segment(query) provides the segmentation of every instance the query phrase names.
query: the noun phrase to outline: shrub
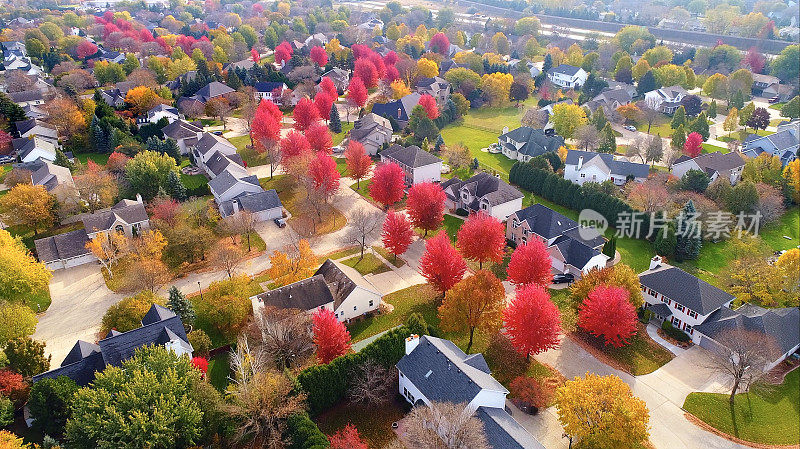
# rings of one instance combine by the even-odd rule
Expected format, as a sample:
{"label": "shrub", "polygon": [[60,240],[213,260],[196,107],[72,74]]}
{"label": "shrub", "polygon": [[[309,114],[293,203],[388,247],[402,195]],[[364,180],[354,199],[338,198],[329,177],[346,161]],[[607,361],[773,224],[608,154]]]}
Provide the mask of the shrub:
{"label": "shrub", "polygon": [[287,422],[286,436],[290,442],[288,446],[289,449],[323,449],[329,447],[329,443],[327,438],[320,430],[314,421],[311,420],[307,413],[300,413],[290,416]]}
{"label": "shrub", "polygon": [[24,380],[22,375],[9,369],[2,369],[0,372],[0,395],[9,399],[15,403],[15,405],[21,405],[26,401],[28,394],[28,385]]}
{"label": "shrub", "polygon": [[194,354],[202,356],[208,356],[211,348],[212,343],[210,338],[203,330],[199,329],[193,330],[187,335],[188,341],[192,346],[194,350]]}
{"label": "shrub", "polygon": [[62,436],[67,421],[70,416],[70,407],[74,394],[80,389],[73,380],[65,376],[60,376],[55,379],[43,379],[35,383],[31,389],[28,405],[33,420],[33,428],[41,433],[56,436]]}
{"label": "shrub", "polygon": [[14,421],[14,414],[15,410],[14,405],[10,399],[4,397],[0,397],[0,427],[6,427],[11,425]]}
{"label": "shrub", "polygon": [[468,211],[462,208],[457,208],[455,212],[455,214],[459,216],[466,217],[469,215]]}
{"label": "shrub", "polygon": [[509,338],[498,332],[492,337],[486,350],[484,356],[494,375],[501,383],[508,382],[517,377],[524,376],[527,371],[528,366],[528,362],[525,357],[515,350]]}
{"label": "shrub", "polygon": [[21,374],[24,377],[29,377],[46,371],[50,368],[51,355],[45,356],[44,351],[45,343],[34,340],[28,337],[12,339],[7,343],[4,350],[8,363],[9,367]]}
{"label": "shrub", "polygon": [[690,338],[687,334],[680,330],[674,327],[671,322],[665,320],[662,324],[662,329],[666,335],[680,342],[689,342]]}
{"label": "shrub", "polygon": [[553,391],[543,386],[537,379],[523,376],[518,376],[511,381],[509,387],[512,397],[537,408],[542,408],[547,406],[553,395]]}
{"label": "shrub", "polygon": [[245,276],[237,276],[227,280],[213,282],[204,293],[202,297],[198,296],[192,298],[197,317],[197,326],[201,323],[211,327],[224,336],[226,341],[234,340],[248,319],[251,308],[248,293],[249,278]]}
{"label": "shrub", "polygon": [[154,303],[164,306],[164,300],[153,293],[149,291],[143,291],[133,296],[128,297],[113,305],[108,309],[102,319],[100,332],[103,337],[112,330],[122,332],[126,332],[140,327],[142,319]]}

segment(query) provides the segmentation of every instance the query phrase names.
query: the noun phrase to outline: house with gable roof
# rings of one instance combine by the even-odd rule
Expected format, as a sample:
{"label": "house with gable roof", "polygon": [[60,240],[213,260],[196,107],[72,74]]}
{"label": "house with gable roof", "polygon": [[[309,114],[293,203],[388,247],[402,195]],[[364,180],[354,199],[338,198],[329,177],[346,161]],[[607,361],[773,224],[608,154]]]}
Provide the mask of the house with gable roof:
{"label": "house with gable roof", "polygon": [[450,83],[443,78],[436,76],[429,78],[421,78],[416,81],[415,85],[417,93],[422,95],[427,94],[432,96],[440,107],[446,104],[446,103],[450,97],[451,89]]}
{"label": "house with gable roof", "polygon": [[263,191],[256,176],[252,175],[238,178],[228,171],[224,170],[217,176],[210,180],[208,184],[211,192],[219,204],[239,196]]}
{"label": "house with gable roof", "polygon": [[391,142],[393,134],[393,130],[389,120],[374,113],[369,113],[354,122],[354,126],[349,135],[349,139],[359,142],[364,146],[366,154],[373,156],[377,154],[379,149]]}
{"label": "house with gable roof", "polygon": [[645,102],[651,109],[670,115],[674,113],[681,105],[681,102],[688,93],[681,85],[675,85],[674,86],[664,87],[645,93]]}
{"label": "house with gable roof", "polygon": [[14,125],[21,139],[22,138],[29,138],[38,137],[49,141],[54,145],[58,145],[58,135],[57,128],[53,125],[34,118],[15,122]]}
{"label": "house with gable roof", "polygon": [[[209,162],[216,157],[225,157],[232,160],[244,170],[244,163],[238,155],[235,146],[223,137],[210,133],[204,132],[199,140],[192,149],[192,153],[196,165],[206,171],[210,178],[214,178],[221,173],[221,171],[211,170],[208,166]],[[245,169],[243,177],[247,175]]]}
{"label": "house with gable roof", "polygon": [[745,164],[744,160],[739,153],[734,152],[728,153],[723,153],[716,151],[712,153],[702,154],[692,159],[686,155],[682,155],[672,164],[671,173],[681,179],[688,171],[693,170],[701,171],[707,174],[712,182],[720,177],[727,178],[733,186],[739,181]]}
{"label": "house with gable roof", "polygon": [[337,90],[340,94],[345,92],[349,85],[350,78],[349,72],[338,67],[333,67],[332,69],[324,73],[320,76],[320,80],[325,77],[329,77],[334,84]]}
{"label": "house with gable roof", "polygon": [[197,91],[194,96],[197,100],[205,104],[211,99],[225,96],[236,91],[220,81],[212,81]]}
{"label": "house with gable roof", "polygon": [[573,88],[578,89],[585,83],[588,78],[588,73],[580,67],[577,67],[566,64],[562,64],[550,69],[547,74],[547,78],[556,85],[565,88]]}
{"label": "house with gable roof", "polygon": [[187,355],[190,359],[194,350],[189,342],[183,325],[179,317],[167,308],[153,304],[141,321],[141,327],[125,332],[111,331],[96,344],[80,340],[76,343],[58,368],[33,376],[33,383],[48,378],[54,379],[60,376],[66,376],[73,380],[80,386],[86,386],[95,379],[96,373],[101,372],[108,366],[119,366],[125,361],[133,357],[137,349],[149,345],[161,345],[180,355]]}
{"label": "house with gable roof", "polygon": [[85,228],[35,240],[34,244],[36,255],[39,261],[44,264],[46,268],[52,271],[76,266],[96,261],[96,257],[85,247],[89,240]]}
{"label": "house with gable roof", "polygon": [[417,406],[429,406],[434,402],[464,403],[468,411],[473,413],[482,421],[489,446],[493,449],[545,449],[542,445],[515,420],[506,410],[506,397],[509,391],[492,376],[491,371],[482,354],[466,354],[451,341],[429,336],[412,335],[405,340],[405,355],[395,364],[399,374],[398,391],[410,404]]}
{"label": "house with gable roof", "polygon": [[499,178],[484,172],[480,172],[465,180],[454,177],[441,183],[446,196],[445,206],[451,210],[463,209],[472,213],[485,212],[501,221],[505,221],[511,214],[521,209],[524,195],[518,190]]}
{"label": "house with gable roof", "polygon": [[800,147],[800,120],[795,120],[789,123],[778,125],[776,133],[765,136],[759,136],[753,133],[747,137],[743,143],[742,148],[742,152],[745,156],[753,158],[757,157],[763,153],[779,157],[784,166],[797,158],[797,154]]}
{"label": "house with gable roof", "polygon": [[439,182],[441,179],[442,160],[428,152],[421,149],[414,145],[406,147],[394,144],[380,153],[382,163],[392,162],[398,164],[405,173],[405,182],[408,187],[425,182]]}
{"label": "house with gable roof", "polygon": [[311,277],[252,297],[251,302],[255,313],[265,307],[273,307],[281,309],[293,309],[303,312],[312,313],[319,309],[327,309],[333,312],[340,322],[346,322],[352,319],[378,310],[382,299],[382,295],[377,288],[354,269],[334,261],[327,259]]}
{"label": "house with gable roof", "polygon": [[527,162],[534,157],[542,155],[548,152],[557,152],[558,148],[564,145],[564,141],[563,137],[553,134],[547,135],[544,130],[536,129],[526,126],[522,126],[511,131],[504,129],[505,132],[498,137],[498,144],[501,148],[502,154],[511,159]]}
{"label": "house with gable roof", "polygon": [[120,232],[129,237],[141,235],[142,231],[146,230],[150,228],[149,218],[146,211],[141,195],[137,194],[136,200],[123,199],[109,209],[98,211],[92,214],[85,215],[82,220],[89,239],[94,238],[97,234],[101,234],[113,232]]}
{"label": "house with gable roof", "polygon": [[201,138],[203,133],[203,129],[195,124],[180,119],[171,122],[161,130],[165,137],[175,140],[180,150],[181,154],[185,155],[190,153],[191,150]]}
{"label": "house with gable roof", "polygon": [[382,104],[378,103],[373,105],[372,112],[385,118],[395,120],[401,128],[405,128],[408,124],[413,108],[419,104],[420,94],[415,92],[405,96],[399,99]]}
{"label": "house with gable roof", "polygon": [[25,138],[15,139],[12,143],[21,162],[28,163],[36,161],[40,159],[46,161],[54,162],[56,158],[56,154],[57,146],[50,140],[36,135],[31,138]]}
{"label": "house with gable roof", "polygon": [[618,185],[623,185],[630,180],[642,183],[649,175],[650,165],[615,159],[612,154],[575,150],[569,150],[565,159],[564,178],[574,183],[581,185],[585,182],[595,182],[600,183],[609,180]]}

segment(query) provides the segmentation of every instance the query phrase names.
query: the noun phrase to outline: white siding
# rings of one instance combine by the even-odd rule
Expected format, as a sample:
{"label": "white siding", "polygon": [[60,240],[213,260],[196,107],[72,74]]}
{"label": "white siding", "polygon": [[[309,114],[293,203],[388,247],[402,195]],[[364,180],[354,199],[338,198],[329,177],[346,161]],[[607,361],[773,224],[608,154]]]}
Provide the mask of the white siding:
{"label": "white siding", "polygon": [[468,406],[471,410],[475,410],[480,406],[504,409],[505,405],[506,392],[483,389],[472,399]]}
{"label": "white siding", "polygon": [[[377,292],[369,290],[360,286],[357,286],[340,305],[335,312],[339,321],[344,321],[352,319],[379,308],[381,300],[381,295]],[[371,300],[372,305],[369,304]]]}
{"label": "white siding", "polygon": [[399,374],[399,392],[407,401],[413,405],[417,400],[422,400],[426,405],[430,406],[430,402],[401,371],[398,370]]}
{"label": "white siding", "polygon": [[442,163],[437,161],[437,163],[431,164],[413,169],[413,184],[423,183],[424,182],[441,182],[441,171]]}
{"label": "white siding", "polygon": [[700,168],[694,160],[688,160],[683,162],[673,165],[671,170],[672,174],[681,179],[688,171],[693,170],[700,170]]}
{"label": "white siding", "polygon": [[217,192],[213,192],[216,200],[220,203],[230,200],[238,196],[243,193],[249,192],[250,193],[257,193],[262,191],[261,187],[243,181],[237,183],[226,191],[221,193]]}
{"label": "white siding", "polygon": [[501,221],[505,221],[510,215],[522,209],[522,197],[514,200],[504,203],[496,205],[491,207],[489,214]]}

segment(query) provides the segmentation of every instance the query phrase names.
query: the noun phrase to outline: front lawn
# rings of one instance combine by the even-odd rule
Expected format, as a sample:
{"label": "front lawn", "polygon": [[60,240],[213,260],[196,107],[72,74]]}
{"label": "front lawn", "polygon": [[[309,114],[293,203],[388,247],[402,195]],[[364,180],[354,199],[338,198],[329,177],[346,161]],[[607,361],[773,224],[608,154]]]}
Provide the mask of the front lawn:
{"label": "front lawn", "polygon": [[630,339],[628,344],[620,348],[604,345],[602,340],[579,329],[573,333],[574,340],[605,363],[611,366],[637,376],[651,373],[673,359],[674,355],[650,338],[642,324],[638,322],[638,329],[636,335]]}
{"label": "front lawn", "polygon": [[[662,114],[655,119],[650,127],[650,131],[649,134],[654,135],[658,135],[664,138],[670,138],[674,130],[670,127],[671,118]],[[647,133],[648,129],[648,123],[645,121],[636,125],[638,131]]]}
{"label": "front lawn", "polygon": [[774,109],[780,111],[782,110],[782,106],[786,103],[774,103],[769,106],[770,109]]}
{"label": "front lawn", "polygon": [[730,152],[728,148],[715,145],[707,143],[703,143],[702,146],[702,153],[709,153],[713,152],[718,151],[722,153],[728,153]]}
{"label": "front lawn", "polygon": [[272,180],[266,177],[259,180],[262,188],[266,190],[275,189],[283,206],[292,216],[288,222],[298,233],[305,236],[313,231],[314,236],[334,232],[342,228],[346,223],[346,219],[342,213],[330,204],[324,205],[321,210],[321,218],[316,216],[316,211],[309,207],[304,190],[288,175],[275,175]]}
{"label": "front lawn", "polygon": [[343,428],[349,423],[356,427],[362,439],[367,443],[370,448],[380,449],[397,440],[396,435],[391,427],[392,423],[396,422],[402,419],[410,408],[400,395],[393,395],[390,401],[375,407],[359,405],[351,405],[345,400],[322,413],[314,418],[321,431],[329,436]]}
{"label": "front lawn", "polygon": [[[366,199],[368,201],[380,208],[383,209],[383,205],[374,200],[370,194],[370,190],[371,180],[367,179],[368,180],[361,180],[360,184],[360,188],[358,187],[359,183],[357,182],[350,185],[350,188]],[[395,210],[401,210],[405,209],[406,195],[401,200],[394,204],[389,207]]]}
{"label": "front lawn", "polygon": [[419,284],[389,294],[383,297],[382,301],[395,307],[391,313],[372,316],[349,324],[348,328],[353,342],[359,341],[404,323],[408,316],[415,312],[421,314],[429,324],[438,324],[436,297],[437,293],[427,284]]}
{"label": "front lawn", "polygon": [[516,161],[510,159],[501,154],[495,154],[479,151],[498,141],[497,140],[500,133],[476,128],[464,124],[447,126],[441,132],[442,137],[446,145],[450,145],[461,143],[469,149],[473,157],[478,159],[480,165],[484,168],[498,173],[503,175],[504,179],[508,180],[508,174],[511,168]]}
{"label": "front lawn", "polygon": [[223,352],[216,355],[209,360],[209,363],[207,375],[210,383],[219,391],[223,393],[226,391],[229,381],[228,377],[230,373],[229,354],[228,352]]}
{"label": "front lawn", "polygon": [[[447,214],[444,215],[444,219],[442,227],[448,235],[453,242],[455,242],[457,234],[461,227],[464,223],[464,219],[454,216]],[[429,235],[433,235],[430,232]]]}
{"label": "front lawn", "polygon": [[97,164],[101,166],[107,165],[110,154],[86,153],[82,154],[76,154],[75,157],[81,164],[86,164],[88,160],[91,160]]}
{"label": "front lawn", "polygon": [[324,263],[326,259],[336,260],[359,253],[359,247],[354,246],[354,247],[347,248],[335,251],[336,252],[329,253],[318,257],[320,264]]}
{"label": "front lawn", "polygon": [[800,404],[800,369],[796,369],[785,377],[783,384],[776,386],[753,386],[749,392],[737,394],[732,407],[729,401],[729,394],[695,392],[688,395],[683,406],[684,409],[717,430],[750,442],[772,445],[797,445],[800,440],[800,416],[798,404]]}
{"label": "front lawn", "polygon": [[342,122],[342,132],[337,134],[332,134],[332,140],[333,146],[339,145],[344,139],[349,131],[353,129],[355,123]]}
{"label": "front lawn", "polygon": [[398,268],[406,264],[404,260],[391,254],[387,249],[382,246],[375,245],[372,246],[372,250],[379,254],[382,257],[393,265]]}
{"label": "front lawn", "polygon": [[359,259],[359,255],[352,257],[341,262],[342,264],[356,269],[361,275],[374,274],[378,274],[390,271],[390,268],[385,265],[380,259],[373,254],[369,253],[365,253],[363,259]]}
{"label": "front lawn", "polygon": [[253,167],[268,164],[268,158],[266,153],[262,154],[259,153],[250,147],[251,141],[249,135],[243,135],[229,138],[228,141],[236,147],[238,153],[242,158],[243,162],[249,167]]}

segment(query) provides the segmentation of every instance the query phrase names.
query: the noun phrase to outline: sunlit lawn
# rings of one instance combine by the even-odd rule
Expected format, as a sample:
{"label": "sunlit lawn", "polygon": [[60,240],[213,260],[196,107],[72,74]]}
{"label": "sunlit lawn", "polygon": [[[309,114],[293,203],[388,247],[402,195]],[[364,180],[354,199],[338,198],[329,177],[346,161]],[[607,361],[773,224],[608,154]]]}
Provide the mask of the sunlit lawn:
{"label": "sunlit lawn", "polygon": [[86,153],[82,154],[76,154],[75,157],[81,164],[86,164],[88,160],[91,160],[97,164],[103,166],[107,164],[110,154]]}
{"label": "sunlit lawn", "polygon": [[374,274],[378,274],[389,271],[391,270],[377,257],[371,253],[365,253],[363,258],[360,258],[360,253],[354,256],[341,262],[342,264],[356,269],[361,275]]}
{"label": "sunlit lawn", "polygon": [[228,377],[230,372],[229,355],[226,351],[213,357],[209,362],[207,375],[210,382],[217,390],[224,393],[228,385],[229,380]]}
{"label": "sunlit lawn", "polygon": [[[289,175],[275,175],[271,181],[269,178],[263,178],[259,180],[262,187],[266,190],[271,189],[275,189],[284,207],[292,216],[289,220],[289,224],[294,227],[302,225],[304,229],[309,224],[305,223],[315,217],[316,211],[310,209],[306,203],[305,194],[302,190],[292,179]],[[346,223],[346,219],[343,214],[331,205],[327,205],[323,209],[321,221],[316,224],[316,235],[320,235],[334,232],[342,228]]]}
{"label": "sunlit lawn", "polygon": [[414,313],[420,313],[429,324],[438,324],[436,297],[436,292],[427,284],[420,284],[385,295],[381,301],[393,305],[395,310],[387,314],[381,314],[351,323],[348,327],[352,341],[359,341],[404,323],[408,316]]}
{"label": "sunlit lawn", "polygon": [[713,152],[718,151],[722,153],[728,153],[730,152],[728,148],[707,143],[703,143],[702,146],[702,153],[709,153]]}
{"label": "sunlit lawn", "polygon": [[473,157],[477,158],[482,167],[500,173],[504,179],[508,180],[508,174],[515,161],[508,158],[501,154],[495,154],[479,151],[498,141],[499,133],[473,128],[464,124],[458,125],[451,125],[442,129],[441,134],[446,145],[462,144],[469,149]]}
{"label": "sunlit lawn", "polygon": [[388,261],[396,267],[401,267],[406,264],[404,260],[391,254],[387,249],[382,246],[376,245],[372,246],[372,248],[375,252],[381,255],[384,259]]}
{"label": "sunlit lawn", "polygon": [[349,131],[353,128],[354,124],[346,122],[342,122],[342,133],[332,134],[332,141],[334,146],[339,145],[344,139]]}

